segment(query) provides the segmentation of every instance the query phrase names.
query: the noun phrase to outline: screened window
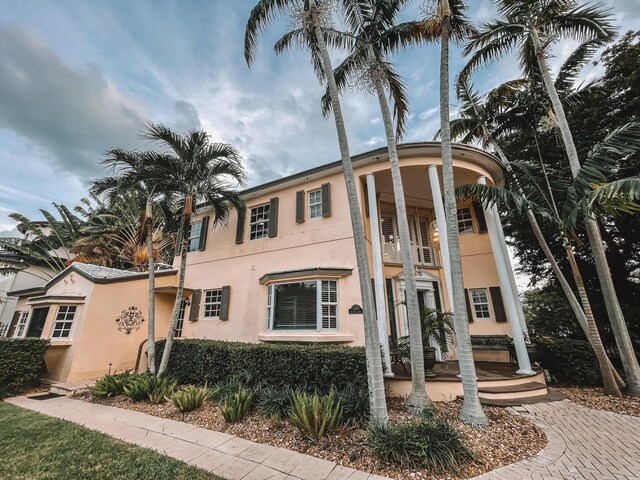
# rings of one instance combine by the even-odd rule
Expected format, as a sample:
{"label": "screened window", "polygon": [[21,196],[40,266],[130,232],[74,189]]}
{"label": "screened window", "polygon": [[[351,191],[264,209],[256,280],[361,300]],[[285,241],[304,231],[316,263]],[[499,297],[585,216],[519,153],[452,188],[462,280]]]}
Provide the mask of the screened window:
{"label": "screened window", "polygon": [[457,210],[457,215],[458,229],[459,233],[474,233],[473,224],[471,210],[468,206]]}
{"label": "screened window", "polygon": [[487,319],[491,318],[488,297],[486,289],[471,289],[472,304],[474,309],[475,317],[478,319]]}
{"label": "screened window", "polygon": [[309,219],[318,218],[322,218],[322,190],[317,190],[309,192]]}
{"label": "screened window", "polygon": [[337,282],[333,280],[314,280],[310,281],[270,285],[268,290],[267,311],[268,322],[270,330],[332,330],[337,328]]}
{"label": "screened window", "polygon": [[212,318],[219,318],[221,309],[222,299],[223,293],[222,289],[211,290],[205,291],[204,307],[203,314],[203,319]]}
{"label": "screened window", "polygon": [[77,308],[76,306],[59,306],[57,314],[54,323],[51,338],[69,338],[70,333],[76,312]]}
{"label": "screened window", "polygon": [[25,335],[28,319],[29,313],[26,311],[22,311],[24,312],[20,312],[20,314],[17,325],[16,326],[16,330],[14,336],[15,337],[24,337]]}
{"label": "screened window", "polygon": [[200,238],[202,234],[202,222],[198,222],[193,224],[192,224],[190,228],[190,232],[188,242],[188,251],[191,252],[199,250]]}
{"label": "screened window", "polygon": [[250,213],[249,236],[250,240],[258,239],[268,237],[270,212],[270,204],[266,204],[251,208]]}

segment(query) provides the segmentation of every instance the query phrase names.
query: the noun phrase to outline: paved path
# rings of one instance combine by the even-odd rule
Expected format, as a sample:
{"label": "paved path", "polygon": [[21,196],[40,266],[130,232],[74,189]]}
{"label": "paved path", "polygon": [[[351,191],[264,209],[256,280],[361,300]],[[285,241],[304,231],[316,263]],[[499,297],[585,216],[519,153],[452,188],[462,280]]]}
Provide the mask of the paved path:
{"label": "paved path", "polygon": [[80,424],[87,428],[105,433],[121,440],[149,448],[208,471],[227,480],[390,480],[383,477],[340,466],[332,462],[284,449],[256,443],[234,436],[197,427],[193,425],[168,419],[164,419],[129,410],[90,403],[65,397],[60,397],[44,400],[34,400],[23,396],[5,399],[7,403]]}
{"label": "paved path", "polygon": [[587,408],[567,400],[559,402],[545,403],[515,407],[514,412],[526,416],[544,430],[548,439],[548,444],[540,453],[530,459],[513,464],[476,477],[475,480],[513,480],[517,479],[536,480],[575,479],[604,480],[619,480],[640,479],[640,418]]}

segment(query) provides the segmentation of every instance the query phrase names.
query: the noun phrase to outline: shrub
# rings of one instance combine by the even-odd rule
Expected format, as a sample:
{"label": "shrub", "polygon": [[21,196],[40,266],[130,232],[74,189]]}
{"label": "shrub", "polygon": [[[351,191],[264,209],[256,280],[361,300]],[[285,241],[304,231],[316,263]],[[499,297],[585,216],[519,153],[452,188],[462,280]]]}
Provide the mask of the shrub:
{"label": "shrub", "polygon": [[123,393],[134,401],[148,400],[152,390],[151,375],[136,375],[135,377],[128,380],[123,386]]}
{"label": "shrub", "polygon": [[251,407],[254,395],[252,391],[241,386],[238,391],[225,397],[221,403],[219,408],[225,420],[229,423],[234,423],[242,420]]}
{"label": "shrub", "polygon": [[216,403],[221,403],[227,397],[236,393],[239,389],[244,388],[253,389],[257,391],[261,391],[263,387],[259,381],[254,380],[253,376],[248,372],[240,372],[214,385],[211,389],[211,400]]}
{"label": "shrub", "polygon": [[118,374],[109,374],[105,375],[96,381],[93,387],[89,388],[89,392],[96,397],[108,397],[120,395],[124,393],[124,387],[134,380],[138,375],[129,371],[126,371]]}
{"label": "shrub", "polygon": [[446,420],[424,415],[420,420],[396,425],[383,425],[376,423],[370,424],[367,432],[368,442],[376,455],[382,460],[404,466],[416,467],[421,466],[433,472],[449,472],[456,471],[463,462],[471,458],[471,453],[462,441],[459,434]]}
{"label": "shrub", "polygon": [[294,392],[292,395],[292,407],[288,417],[294,425],[305,435],[312,440],[317,440],[323,437],[327,433],[339,425],[341,420],[342,410],[339,401],[336,401],[333,389],[326,395],[322,396],[317,393],[310,395],[303,392]]}
{"label": "shrub", "polygon": [[368,422],[370,415],[370,408],[368,388],[364,388],[358,385],[349,385],[336,393],[342,407],[342,418],[346,423],[354,425],[362,425]]}
{"label": "shrub", "polygon": [[538,357],[543,367],[548,370],[558,381],[574,385],[601,385],[601,377],[598,363],[594,353],[588,341],[569,339],[562,339],[547,337],[539,337],[534,340],[538,353]]}
{"label": "shrub", "polygon": [[[167,375],[182,384],[204,384],[215,385],[229,378],[248,372],[252,382],[244,387],[256,388],[258,382],[265,382],[271,387],[304,390],[316,390],[321,393],[327,393],[333,384],[338,391],[353,383],[367,387],[366,362],[363,348],[319,345],[272,344],[255,344],[194,339],[183,339],[174,342],[167,371]],[[164,340],[157,343],[157,362],[162,356]]]}
{"label": "shrub", "polygon": [[176,389],[177,385],[176,381],[172,381],[165,377],[160,377],[152,376],[149,380],[150,387],[148,400],[152,403],[157,404],[164,403],[172,396]]}
{"label": "shrub", "polygon": [[210,392],[205,383],[205,387],[199,387],[192,385],[188,385],[183,387],[172,395],[171,399],[174,405],[182,412],[187,412],[195,409],[201,407],[210,396]]}
{"label": "shrub", "polygon": [[37,376],[44,361],[44,356],[49,344],[48,340],[35,338],[13,339],[0,338],[0,398],[20,393],[27,386],[37,382]]}
{"label": "shrub", "polygon": [[260,390],[257,395],[257,411],[262,415],[275,419],[287,417],[291,409],[291,403],[292,391],[286,388],[274,388],[268,387]]}

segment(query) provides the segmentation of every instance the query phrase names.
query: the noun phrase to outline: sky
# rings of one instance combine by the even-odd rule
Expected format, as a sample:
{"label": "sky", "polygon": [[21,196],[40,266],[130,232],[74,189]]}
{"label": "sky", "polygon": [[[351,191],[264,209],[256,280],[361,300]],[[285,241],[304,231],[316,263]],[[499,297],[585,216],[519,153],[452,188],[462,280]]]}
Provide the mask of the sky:
{"label": "sky", "polygon": [[[114,148],[135,149],[154,148],[139,136],[144,122],[160,122],[183,134],[190,129],[205,129],[214,140],[233,144],[243,156],[250,186],[339,159],[334,124],[320,115],[320,98],[325,90],[316,80],[305,51],[294,50],[276,56],[272,45],[288,29],[287,19],[275,22],[260,38],[255,62],[249,70],[243,59],[244,26],[255,0],[109,0],[59,0],[51,3],[40,0],[0,0],[0,236],[15,234],[15,222],[7,216],[17,211],[33,219],[41,219],[40,208],[52,210],[52,202],[73,206],[85,195],[92,179],[108,174],[99,163],[107,150]],[[431,140],[439,126],[438,91],[439,47],[431,46],[402,52],[393,58],[408,90],[411,110],[405,141]],[[357,91],[344,94],[343,104],[352,155],[384,145],[384,135],[376,99]],[[473,82],[481,92],[518,75],[517,62],[508,58],[474,75]],[[608,0],[604,3],[613,10],[621,32],[640,28],[640,0]],[[490,0],[469,0],[470,16],[477,24],[490,20],[495,13]],[[558,65],[575,45],[568,41],[556,47],[552,65]],[[451,60],[452,80],[465,61],[454,47]],[[406,17],[418,16],[421,1],[412,3]],[[588,79],[601,73],[593,67],[583,74]],[[452,96],[451,108],[455,115],[456,101]],[[335,62],[342,54],[334,53]]]}

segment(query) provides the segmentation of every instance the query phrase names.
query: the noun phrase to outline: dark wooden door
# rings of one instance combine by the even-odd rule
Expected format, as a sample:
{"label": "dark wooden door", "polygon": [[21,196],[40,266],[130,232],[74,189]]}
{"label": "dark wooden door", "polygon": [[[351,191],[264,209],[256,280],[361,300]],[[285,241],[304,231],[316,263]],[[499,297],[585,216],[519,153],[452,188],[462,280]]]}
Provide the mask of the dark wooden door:
{"label": "dark wooden door", "polygon": [[33,309],[31,319],[27,333],[26,337],[34,337],[38,338],[41,336],[50,307],[42,307]]}

